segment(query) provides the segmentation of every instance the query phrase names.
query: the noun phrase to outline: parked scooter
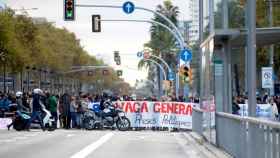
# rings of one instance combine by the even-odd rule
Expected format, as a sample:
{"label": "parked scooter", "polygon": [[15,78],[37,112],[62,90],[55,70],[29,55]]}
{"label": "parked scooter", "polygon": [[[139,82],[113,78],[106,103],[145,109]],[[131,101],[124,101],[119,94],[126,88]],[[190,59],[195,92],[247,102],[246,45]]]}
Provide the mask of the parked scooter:
{"label": "parked scooter", "polygon": [[106,128],[110,128],[114,129],[115,128],[114,125],[116,124],[117,129],[121,131],[126,131],[130,129],[131,125],[130,120],[126,117],[124,112],[121,110],[116,108],[111,101],[107,101],[103,103],[106,105],[106,108],[102,111],[100,113],[96,113],[92,111],[89,111],[85,113],[85,116],[83,120],[84,126],[86,129],[91,130],[96,128],[99,129]]}
{"label": "parked scooter", "polygon": [[[27,129],[27,124],[29,120],[30,118],[31,120],[31,114],[27,112],[23,112],[17,111],[16,114],[14,122],[13,127],[15,130],[20,131]],[[52,117],[50,112],[44,107],[42,109],[42,115],[44,127],[50,131],[54,131],[55,129],[54,124],[55,126],[54,119]],[[40,123],[38,122],[33,122],[36,123]]]}

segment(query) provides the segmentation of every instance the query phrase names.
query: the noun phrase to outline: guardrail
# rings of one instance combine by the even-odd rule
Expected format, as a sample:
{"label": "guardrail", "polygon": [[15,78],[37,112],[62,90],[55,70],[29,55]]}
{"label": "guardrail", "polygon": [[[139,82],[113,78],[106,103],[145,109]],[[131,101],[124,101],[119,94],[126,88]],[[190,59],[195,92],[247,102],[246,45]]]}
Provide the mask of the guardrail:
{"label": "guardrail", "polygon": [[193,106],[192,119],[192,130],[197,133],[201,135],[203,135],[203,111],[201,109],[194,107]]}
{"label": "guardrail", "polygon": [[280,158],[280,123],[248,117],[243,117],[226,113],[220,112],[216,112],[216,130],[217,134],[216,137],[217,141],[216,142],[219,147],[225,150],[229,153],[235,157],[240,158]]}

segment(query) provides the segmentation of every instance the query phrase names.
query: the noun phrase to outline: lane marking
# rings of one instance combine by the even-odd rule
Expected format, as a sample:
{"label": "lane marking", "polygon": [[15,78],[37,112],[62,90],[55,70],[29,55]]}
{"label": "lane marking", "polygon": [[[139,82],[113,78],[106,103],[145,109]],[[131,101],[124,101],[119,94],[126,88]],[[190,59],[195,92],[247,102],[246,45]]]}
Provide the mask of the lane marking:
{"label": "lane marking", "polygon": [[112,133],[107,133],[107,134],[103,136],[98,140],[95,142],[94,142],[83,149],[74,155],[69,158],[85,158],[87,156],[103,144],[111,138],[114,134]]}
{"label": "lane marking", "polygon": [[67,134],[66,137],[71,137],[75,136],[75,134]]}

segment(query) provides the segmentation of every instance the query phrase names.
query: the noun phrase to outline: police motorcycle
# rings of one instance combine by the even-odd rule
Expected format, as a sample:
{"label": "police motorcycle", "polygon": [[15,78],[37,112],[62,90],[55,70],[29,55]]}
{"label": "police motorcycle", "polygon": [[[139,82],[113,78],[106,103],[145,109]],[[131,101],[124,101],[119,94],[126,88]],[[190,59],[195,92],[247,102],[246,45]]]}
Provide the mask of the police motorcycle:
{"label": "police motorcycle", "polygon": [[99,129],[108,128],[114,129],[116,124],[117,129],[121,131],[126,131],[130,129],[131,125],[130,120],[126,117],[124,112],[120,109],[117,109],[110,100],[110,98],[103,103],[105,108],[104,110],[101,110],[97,112],[96,110],[93,110],[95,108],[94,106],[99,106],[97,105],[93,105],[93,108],[92,111],[85,113],[84,124],[85,128],[89,130],[95,129]]}
{"label": "police motorcycle", "polygon": [[[26,130],[27,129],[27,125],[29,121],[31,118],[31,113],[26,111],[16,111],[15,119],[13,123],[13,128],[18,131]],[[51,112],[46,109],[45,105],[41,104],[43,103],[41,101],[40,104],[42,108],[42,113],[41,113],[44,127],[49,131],[53,131],[57,128],[54,127],[55,123],[54,121],[55,121],[52,117]],[[39,89],[34,89],[33,93],[42,94],[42,91]],[[32,122],[32,123],[39,124],[39,121],[34,121],[36,122]]]}

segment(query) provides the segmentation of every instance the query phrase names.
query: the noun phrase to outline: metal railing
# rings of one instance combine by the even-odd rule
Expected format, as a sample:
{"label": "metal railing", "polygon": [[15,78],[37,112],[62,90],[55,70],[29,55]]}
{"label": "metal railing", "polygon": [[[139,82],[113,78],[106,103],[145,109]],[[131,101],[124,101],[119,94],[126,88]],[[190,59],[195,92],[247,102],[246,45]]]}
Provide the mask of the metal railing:
{"label": "metal railing", "polygon": [[201,109],[194,107],[193,106],[192,119],[192,130],[197,133],[201,135],[203,135],[203,111]]}
{"label": "metal railing", "polygon": [[239,117],[241,116],[220,112],[216,112],[216,131],[217,133],[216,138],[216,142],[219,147],[225,150],[233,156],[237,158],[280,158],[280,123],[249,117]]}

